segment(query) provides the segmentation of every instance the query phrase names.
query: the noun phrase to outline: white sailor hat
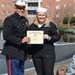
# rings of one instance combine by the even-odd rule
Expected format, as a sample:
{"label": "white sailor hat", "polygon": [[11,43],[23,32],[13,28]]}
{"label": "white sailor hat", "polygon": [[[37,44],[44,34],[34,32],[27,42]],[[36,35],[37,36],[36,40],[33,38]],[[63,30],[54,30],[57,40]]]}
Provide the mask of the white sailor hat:
{"label": "white sailor hat", "polygon": [[17,1],[16,0],[15,5],[18,9],[21,9],[25,8],[25,4],[26,5],[24,1]]}
{"label": "white sailor hat", "polygon": [[40,7],[36,9],[37,14],[39,12],[43,12],[47,13],[48,10],[46,8]]}

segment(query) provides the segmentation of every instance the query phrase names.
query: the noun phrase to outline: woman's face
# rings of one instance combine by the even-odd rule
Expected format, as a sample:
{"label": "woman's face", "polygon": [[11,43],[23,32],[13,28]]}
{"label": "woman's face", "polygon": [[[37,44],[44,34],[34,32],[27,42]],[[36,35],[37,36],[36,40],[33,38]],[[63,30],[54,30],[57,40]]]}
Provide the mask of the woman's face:
{"label": "woman's face", "polygon": [[38,12],[37,14],[37,18],[40,24],[44,23],[45,20],[47,16],[45,12]]}

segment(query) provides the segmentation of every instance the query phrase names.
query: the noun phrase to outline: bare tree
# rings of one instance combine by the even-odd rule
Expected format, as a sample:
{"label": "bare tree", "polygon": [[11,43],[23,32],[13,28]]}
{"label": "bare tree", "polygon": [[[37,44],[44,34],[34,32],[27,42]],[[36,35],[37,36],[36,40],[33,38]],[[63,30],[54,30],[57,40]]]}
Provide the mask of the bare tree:
{"label": "bare tree", "polygon": [[63,24],[64,14],[64,8],[62,7],[59,8],[61,9],[56,9],[55,13],[54,14],[54,18],[53,18],[57,24],[62,25]]}
{"label": "bare tree", "polygon": [[72,17],[73,17],[74,8],[73,5],[67,4],[67,5],[64,12],[66,13],[64,13],[66,18],[67,16],[68,18],[68,26],[70,26],[70,22]]}
{"label": "bare tree", "polygon": [[57,9],[54,14],[54,18],[53,18],[57,24],[62,25],[63,23],[64,17],[68,17],[69,18],[68,23],[68,27],[70,24],[71,19],[73,16],[73,10],[74,12],[73,8],[74,8],[72,4],[72,6],[69,4],[67,4],[66,7],[64,7],[60,6],[60,9]]}

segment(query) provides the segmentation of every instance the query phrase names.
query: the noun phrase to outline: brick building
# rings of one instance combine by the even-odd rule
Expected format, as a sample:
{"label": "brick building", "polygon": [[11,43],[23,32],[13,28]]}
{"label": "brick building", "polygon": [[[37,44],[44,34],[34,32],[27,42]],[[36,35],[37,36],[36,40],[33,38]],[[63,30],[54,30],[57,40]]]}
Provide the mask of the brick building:
{"label": "brick building", "polygon": [[0,21],[3,21],[5,17],[13,13],[14,11],[14,4],[12,0],[0,0]]}
{"label": "brick building", "polygon": [[[36,8],[42,6],[48,9],[48,13],[47,11],[48,16],[50,19],[55,21],[55,18],[59,17],[58,18],[62,17],[63,19],[63,16],[67,16],[69,14],[71,16],[75,16],[75,0],[25,0],[29,3],[26,4],[26,11],[25,15],[29,20],[30,23],[32,23],[32,22],[35,17],[35,12],[36,14],[35,9],[38,9]],[[14,11],[14,5],[13,0],[4,0],[0,0],[0,22],[2,20],[3,21],[5,17],[13,13]],[[17,0],[14,0],[15,1]]]}

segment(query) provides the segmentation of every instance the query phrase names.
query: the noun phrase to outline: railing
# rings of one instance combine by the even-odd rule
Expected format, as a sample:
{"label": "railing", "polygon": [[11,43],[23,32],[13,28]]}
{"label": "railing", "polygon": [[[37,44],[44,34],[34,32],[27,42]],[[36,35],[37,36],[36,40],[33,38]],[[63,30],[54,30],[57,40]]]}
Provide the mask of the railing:
{"label": "railing", "polygon": [[[28,2],[38,2],[39,0],[28,0]],[[42,0],[40,0],[40,2],[42,2]]]}
{"label": "railing", "polygon": [[35,17],[37,15],[27,15],[27,17]]}
{"label": "railing", "polygon": [[30,6],[26,9],[29,10],[35,10],[39,7],[37,6],[38,7],[33,6],[35,7],[30,7]]}

